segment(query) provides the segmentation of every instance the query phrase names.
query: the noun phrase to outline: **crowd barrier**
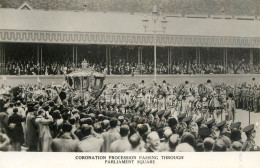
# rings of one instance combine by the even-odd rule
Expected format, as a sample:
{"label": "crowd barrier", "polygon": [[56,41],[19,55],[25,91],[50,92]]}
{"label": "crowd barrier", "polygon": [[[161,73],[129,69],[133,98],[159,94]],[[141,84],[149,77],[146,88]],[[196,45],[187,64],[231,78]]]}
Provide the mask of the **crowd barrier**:
{"label": "crowd barrier", "polygon": [[[185,82],[186,80],[195,83],[199,84],[204,83],[209,79],[214,83],[220,84],[221,83],[227,83],[233,85],[244,82],[251,82],[252,78],[256,78],[256,82],[257,80],[260,84],[260,74],[223,74],[201,75],[188,75],[184,74],[186,75],[157,75],[156,80],[156,81],[159,85],[165,79],[167,83],[174,84],[179,84]],[[2,84],[4,80],[2,79],[6,79],[6,81],[7,85],[14,86],[25,83],[28,84],[36,84],[38,78],[45,85],[51,84],[53,82],[56,84],[62,84],[65,80],[65,76],[58,75],[54,76],[48,75],[49,76],[43,75],[36,75],[32,76],[24,75],[19,76],[15,75],[1,75],[0,78],[0,84]],[[105,81],[106,84],[109,83],[115,84],[118,83],[130,84],[135,83],[137,84],[141,82],[141,80],[144,80],[146,84],[152,84],[154,81],[154,75],[137,75],[133,76],[129,75],[107,75]]]}

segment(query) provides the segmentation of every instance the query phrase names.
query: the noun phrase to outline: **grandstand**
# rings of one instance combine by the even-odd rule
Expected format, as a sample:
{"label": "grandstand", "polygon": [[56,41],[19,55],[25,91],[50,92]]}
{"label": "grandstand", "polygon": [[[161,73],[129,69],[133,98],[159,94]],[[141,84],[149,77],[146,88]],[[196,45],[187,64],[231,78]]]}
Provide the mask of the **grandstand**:
{"label": "grandstand", "polygon": [[[146,33],[143,28],[142,19],[151,12],[154,5],[158,7],[159,12],[166,16],[168,21],[166,33],[159,33],[156,38],[157,44],[158,74],[228,74],[239,73],[237,74],[260,73],[260,39],[259,35],[260,21],[260,0],[128,0],[29,0],[25,1],[17,0],[0,0],[0,74],[13,75],[34,74],[41,75],[48,74],[61,75],[78,67],[84,58],[88,60],[100,70],[108,69],[108,74],[132,74],[131,70],[136,74],[153,74],[153,52],[154,38],[153,33]],[[130,65],[128,72],[121,71]],[[187,68],[179,70],[182,66]]]}

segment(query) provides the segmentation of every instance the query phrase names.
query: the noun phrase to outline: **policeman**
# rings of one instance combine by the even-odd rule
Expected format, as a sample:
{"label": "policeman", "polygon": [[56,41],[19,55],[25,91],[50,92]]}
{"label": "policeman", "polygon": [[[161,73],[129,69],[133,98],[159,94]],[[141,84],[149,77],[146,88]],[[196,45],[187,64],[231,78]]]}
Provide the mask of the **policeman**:
{"label": "policeman", "polygon": [[256,130],[254,128],[254,124],[251,124],[247,126],[243,129],[243,133],[244,131],[247,137],[247,139],[244,143],[242,147],[242,151],[259,151],[259,147],[255,145],[255,143],[254,139],[256,136]]}
{"label": "policeman", "polygon": [[203,123],[204,119],[204,117],[201,117],[196,120],[195,121],[196,125],[197,123],[198,128],[200,128],[202,123]]}
{"label": "policeman", "polygon": [[241,101],[240,103],[241,99],[241,92],[242,94],[240,87],[237,87],[236,85],[235,92],[235,98],[236,108],[241,108]]}
{"label": "policeman", "polygon": [[230,137],[231,142],[238,141],[242,144],[243,144],[241,134],[241,122],[234,122],[236,123],[232,123],[230,126],[230,128],[231,132]]}
{"label": "policeman", "polygon": [[224,136],[224,129],[226,124],[226,120],[224,120],[220,122],[215,125],[215,127],[217,127],[219,131],[219,134],[218,139],[219,139],[223,138],[221,137]]}
{"label": "policeman", "polygon": [[210,130],[211,128],[211,135],[210,136],[214,139],[218,138],[217,137],[216,132],[213,126],[215,125],[215,119],[212,119],[205,123],[205,124]]}
{"label": "policeman", "polygon": [[246,98],[247,90],[246,86],[242,85],[242,91],[241,95],[242,109],[245,110],[246,108]]}
{"label": "policeman", "polygon": [[157,114],[159,118],[159,125],[162,124],[166,124],[166,119],[162,116],[165,114],[165,110],[161,110],[157,112]]}
{"label": "policeman", "polygon": [[183,122],[185,122],[186,123],[187,127],[185,131],[185,132],[189,132],[194,135],[195,138],[196,136],[196,132],[194,128],[193,129],[191,122],[192,124],[192,116],[189,116],[185,118],[184,117]]}
{"label": "policeman", "polygon": [[260,88],[256,88],[254,96],[253,105],[255,113],[256,112],[260,112],[260,107],[259,109],[260,105]]}

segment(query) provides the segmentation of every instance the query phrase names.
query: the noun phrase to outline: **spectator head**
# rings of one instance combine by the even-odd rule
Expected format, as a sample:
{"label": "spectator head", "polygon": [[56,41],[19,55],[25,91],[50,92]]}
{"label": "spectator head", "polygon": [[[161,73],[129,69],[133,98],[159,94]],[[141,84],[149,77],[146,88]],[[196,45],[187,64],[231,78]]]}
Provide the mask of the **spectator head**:
{"label": "spectator head", "polygon": [[177,126],[178,123],[176,119],[174,118],[170,118],[168,121],[168,125],[172,128]]}
{"label": "spectator head", "polygon": [[179,143],[179,135],[178,134],[174,134],[170,136],[169,141],[169,145],[170,149],[172,149],[174,151]]}
{"label": "spectator head", "polygon": [[187,143],[193,147],[194,149],[196,145],[196,141],[193,135],[189,132],[185,132],[182,136],[181,139],[181,143]]}
{"label": "spectator head", "polygon": [[69,119],[69,114],[65,113],[62,114],[62,118],[65,122],[66,121]]}
{"label": "spectator head", "polygon": [[14,108],[13,111],[13,113],[16,113],[14,114],[18,113],[18,108]]}
{"label": "spectator head", "polygon": [[225,142],[226,146],[226,148],[230,148],[231,147],[231,143],[230,139],[226,136],[222,136],[221,139]]}
{"label": "spectator head", "polygon": [[69,123],[72,125],[74,125],[76,123],[76,119],[73,117],[69,119]]}
{"label": "spectator head", "polygon": [[165,140],[169,140],[169,139],[172,134],[172,130],[170,128],[166,128],[164,131],[163,135],[165,139]]}
{"label": "spectator head", "polygon": [[239,130],[233,130],[232,132],[231,130],[230,139],[232,141],[238,141],[242,139],[241,136],[241,131]]}
{"label": "spectator head", "polygon": [[143,136],[148,130],[148,126],[144,124],[141,124],[137,126],[137,131],[139,132],[140,136]]}
{"label": "spectator head", "polygon": [[221,139],[217,139],[215,142],[214,146],[213,151],[219,152],[223,152],[228,150],[227,149],[225,142]]}
{"label": "spectator head", "polygon": [[69,124],[67,123],[63,123],[65,124],[62,124],[62,128],[63,132],[71,132],[72,128],[73,127]]}
{"label": "spectator head", "polygon": [[38,116],[44,115],[44,110],[42,109],[40,109],[37,114],[40,115]]}
{"label": "spectator head", "polygon": [[49,105],[47,104],[43,104],[42,108],[46,111],[49,111]]}
{"label": "spectator head", "polygon": [[242,144],[238,141],[234,141],[231,146],[231,150],[234,151],[241,151],[242,147]]}
{"label": "spectator head", "polygon": [[120,129],[120,133],[121,137],[125,137],[128,136],[129,132],[129,126],[125,124],[123,125],[121,125]]}
{"label": "spectator head", "polygon": [[195,152],[194,148],[190,145],[187,143],[183,143],[179,144],[176,148],[175,152]]}
{"label": "spectator head", "polygon": [[157,150],[158,150],[160,143],[160,139],[158,133],[156,131],[152,131],[154,132],[149,133],[146,140],[148,144],[149,144],[152,149]]}
{"label": "spectator head", "polygon": [[83,124],[81,127],[81,132],[84,137],[90,135],[92,132],[92,126],[87,124]]}
{"label": "spectator head", "polygon": [[9,106],[10,108],[14,107],[14,104],[12,103],[11,102]]}
{"label": "spectator head", "polygon": [[136,133],[134,134],[129,138],[129,142],[131,145],[132,149],[136,149],[139,145],[140,147],[141,142],[141,138],[139,134]]}
{"label": "spectator head", "polygon": [[16,104],[18,107],[21,106],[21,102],[18,100]]}
{"label": "spectator head", "polygon": [[117,126],[118,122],[117,118],[113,117],[110,119],[110,124],[111,128],[115,128]]}
{"label": "spectator head", "polygon": [[99,122],[98,122],[94,124],[94,128],[95,132],[100,133],[102,133],[102,124]]}
{"label": "spectator head", "polygon": [[59,110],[54,110],[53,113],[53,119],[61,119],[61,115]]}
{"label": "spectator head", "polygon": [[208,152],[213,150],[214,143],[215,143],[214,139],[213,139],[209,137],[208,137],[204,139],[203,143],[204,151]]}

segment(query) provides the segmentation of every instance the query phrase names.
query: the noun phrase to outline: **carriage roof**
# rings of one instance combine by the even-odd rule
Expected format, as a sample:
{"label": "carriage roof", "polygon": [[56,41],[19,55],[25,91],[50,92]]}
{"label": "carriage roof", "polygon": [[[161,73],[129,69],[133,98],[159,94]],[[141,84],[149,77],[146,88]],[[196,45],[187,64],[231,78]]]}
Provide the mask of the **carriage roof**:
{"label": "carriage roof", "polygon": [[70,73],[70,74],[67,75],[67,77],[75,78],[76,77],[88,77],[93,75],[94,77],[98,78],[102,78],[106,77],[103,75],[105,74],[99,73],[91,69],[84,69],[76,71]]}

